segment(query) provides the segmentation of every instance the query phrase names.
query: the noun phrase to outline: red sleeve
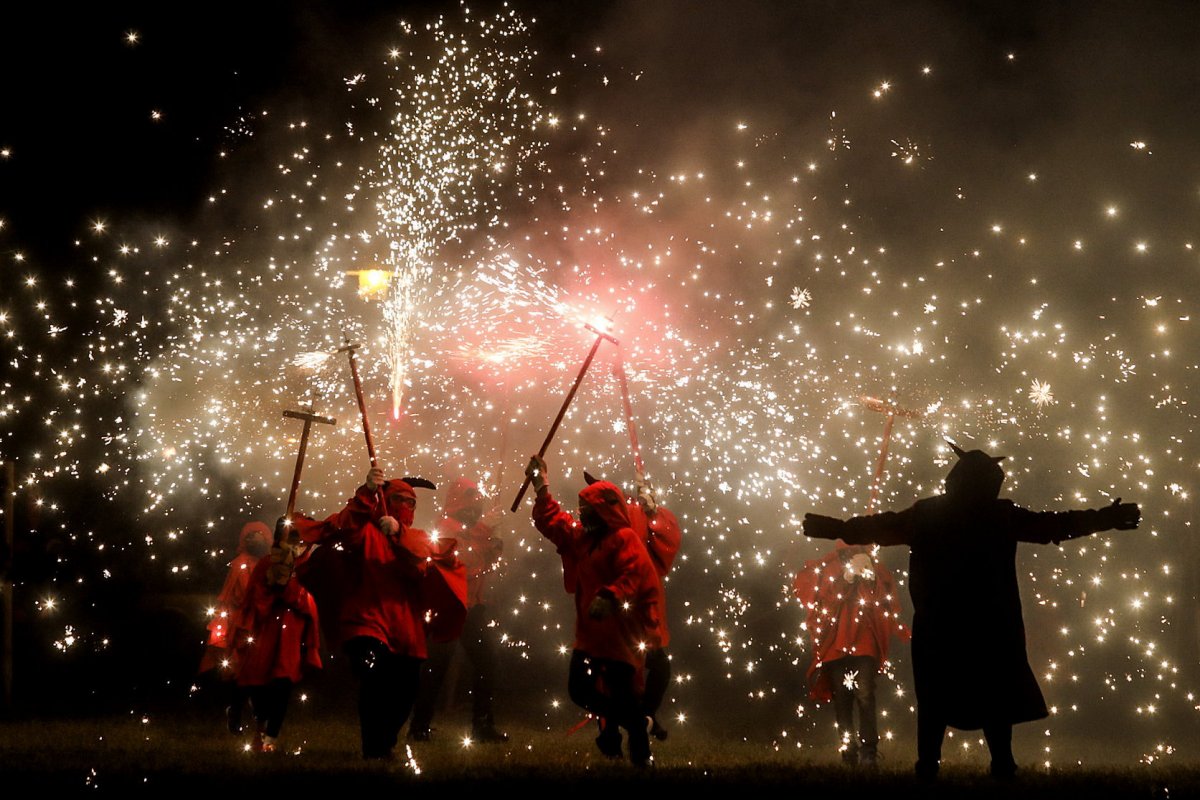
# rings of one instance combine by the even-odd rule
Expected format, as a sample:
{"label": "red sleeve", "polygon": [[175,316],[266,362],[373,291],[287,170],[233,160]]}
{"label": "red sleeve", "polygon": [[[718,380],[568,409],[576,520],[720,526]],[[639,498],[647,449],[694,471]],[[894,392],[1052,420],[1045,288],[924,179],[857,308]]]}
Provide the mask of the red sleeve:
{"label": "red sleeve", "polygon": [[[305,650],[304,655],[305,664],[314,669],[322,669],[322,664],[319,652],[319,635],[318,612],[315,601],[307,591],[301,588],[300,592],[298,612],[306,617],[306,627],[304,637]],[[298,581],[292,581],[298,585]]]}
{"label": "red sleeve", "polygon": [[298,515],[293,518],[300,540],[307,544],[315,544],[332,539],[339,539],[350,545],[355,545],[361,541],[363,527],[374,518],[376,506],[376,494],[367,489],[365,485],[358,488],[354,496],[349,499],[343,510],[321,521]]}
{"label": "red sleeve", "polygon": [[258,561],[249,575],[241,608],[240,620],[237,630],[233,631],[232,642],[239,643],[241,630],[252,636],[254,636],[261,619],[265,617],[271,605],[271,599],[268,594],[269,590],[267,583],[267,570],[270,564],[269,554]]}
{"label": "red sleeve", "polygon": [[654,566],[644,545],[630,528],[625,528],[611,534],[613,554],[615,580],[600,590],[610,594],[620,603],[635,603],[648,591],[654,589],[649,581],[657,581]]}
{"label": "red sleeve", "polygon": [[800,603],[806,607],[810,606],[816,602],[824,569],[829,562],[829,556],[807,561],[797,573],[793,582],[793,590]]}
{"label": "red sleeve", "polygon": [[655,514],[649,516],[647,529],[646,546],[652,558],[656,571],[660,577],[666,577],[681,546],[682,530],[675,515],[667,509],[659,506]]}
{"label": "red sleeve", "polygon": [[570,514],[564,511],[548,491],[537,496],[532,511],[533,522],[537,530],[554,544],[559,553],[571,552],[579,533],[578,524]]}
{"label": "red sleeve", "polygon": [[911,630],[903,623],[901,615],[902,611],[898,587],[894,577],[890,570],[882,564],[876,562],[875,568],[876,572],[877,585],[884,594],[884,598],[888,603],[888,611],[890,618],[892,632],[903,641],[911,641]]}

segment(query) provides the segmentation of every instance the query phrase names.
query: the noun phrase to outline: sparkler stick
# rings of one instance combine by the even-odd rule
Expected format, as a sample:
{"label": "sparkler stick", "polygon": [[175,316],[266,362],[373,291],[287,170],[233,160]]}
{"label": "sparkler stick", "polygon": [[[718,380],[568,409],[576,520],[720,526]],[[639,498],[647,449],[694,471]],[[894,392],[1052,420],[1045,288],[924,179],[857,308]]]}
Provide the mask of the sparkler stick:
{"label": "sparkler stick", "polygon": [[290,490],[285,517],[290,521],[294,513],[294,509],[299,487],[308,440],[313,422],[336,426],[336,420],[333,418],[316,415],[311,407],[306,411],[284,410],[283,417],[302,420],[304,424],[301,435],[295,468]]}
{"label": "sparkler stick", "polygon": [[358,344],[351,344],[347,338],[346,345],[338,349],[337,353],[347,352],[352,378],[362,421],[362,426],[370,461],[372,467],[377,467],[378,463],[373,442],[361,381],[357,370],[355,353],[359,346]]}
{"label": "sparkler stick", "polygon": [[909,418],[918,418],[922,417],[922,412],[902,408],[894,403],[870,397],[862,397],[862,404],[869,410],[886,414],[886,419],[881,449],[875,472],[867,514],[875,513],[882,477],[886,463],[894,420],[897,415]]}
{"label": "sparkler stick", "polygon": [[623,363],[622,352],[618,344],[617,351],[617,356],[614,366],[614,372],[618,379],[622,395],[622,400],[627,426],[630,436],[632,452],[636,471],[639,477],[643,477],[645,473],[643,461],[640,452],[640,447],[635,426],[627,378]]}
{"label": "sparkler stick", "polygon": [[[588,323],[585,328],[597,334],[597,338],[590,349],[547,435],[538,452],[539,458],[544,456],[564,416],[602,342],[607,339],[615,345],[619,345],[618,339]],[[528,475],[523,482],[510,510],[516,513],[531,481]]]}
{"label": "sparkler stick", "polygon": [[[359,346],[358,344],[351,344],[347,337],[346,344],[336,352],[347,352],[352,378],[362,422],[362,427],[368,451],[370,463],[373,468],[378,466],[378,462],[371,432],[364,394],[356,363],[355,353]],[[380,491],[379,498],[383,514],[388,515],[385,498]]]}

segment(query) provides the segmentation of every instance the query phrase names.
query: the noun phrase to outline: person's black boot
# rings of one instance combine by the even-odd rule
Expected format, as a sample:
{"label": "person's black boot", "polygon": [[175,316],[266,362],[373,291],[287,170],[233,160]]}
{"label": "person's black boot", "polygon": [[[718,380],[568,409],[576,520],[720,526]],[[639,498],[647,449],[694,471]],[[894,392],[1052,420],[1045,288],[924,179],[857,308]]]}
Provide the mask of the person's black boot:
{"label": "person's black boot", "polygon": [[604,719],[599,719],[600,732],[594,741],[602,754],[609,758],[622,758],[622,738],[618,726]]}

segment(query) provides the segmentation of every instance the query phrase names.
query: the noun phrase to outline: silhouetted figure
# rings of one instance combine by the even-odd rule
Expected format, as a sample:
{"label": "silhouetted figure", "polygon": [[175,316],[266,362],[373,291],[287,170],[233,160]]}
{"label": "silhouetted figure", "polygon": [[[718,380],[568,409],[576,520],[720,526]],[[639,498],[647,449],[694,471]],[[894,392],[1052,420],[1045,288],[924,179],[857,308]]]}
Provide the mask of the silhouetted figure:
{"label": "silhouetted figure", "polygon": [[1017,542],[1048,544],[1111,529],[1134,529],[1141,519],[1138,505],[1117,501],[1103,509],[1061,512],[1033,512],[998,497],[1004,474],[997,458],[978,450],[966,452],[952,445],[959,459],[946,478],[944,495],[920,500],[906,510],[842,520],[814,514],[805,515],[804,532],[811,537],[843,540],[848,543],[910,546],[910,588],[914,609],[912,651],[918,722],[918,776],[930,778],[937,774],[945,728],[983,729],[991,754],[991,772],[998,777],[1011,777],[1016,770],[1011,748],[1012,724],[1044,718],[1049,712],[1028,662],[1015,560]]}

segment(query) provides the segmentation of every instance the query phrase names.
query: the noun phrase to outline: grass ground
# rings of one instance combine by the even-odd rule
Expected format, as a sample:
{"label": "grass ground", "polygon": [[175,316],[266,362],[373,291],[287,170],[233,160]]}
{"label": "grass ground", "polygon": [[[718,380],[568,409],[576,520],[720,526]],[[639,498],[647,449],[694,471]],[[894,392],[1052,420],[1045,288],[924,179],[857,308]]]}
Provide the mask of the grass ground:
{"label": "grass ground", "polygon": [[1027,769],[1013,784],[999,784],[986,777],[983,758],[950,764],[935,785],[918,784],[911,775],[911,759],[897,755],[885,760],[876,773],[853,772],[836,763],[832,753],[775,748],[743,741],[716,741],[682,727],[665,743],[656,744],[656,767],[650,771],[636,771],[626,763],[608,761],[595,750],[591,726],[567,736],[566,731],[509,726],[510,742],[500,745],[465,745],[451,726],[437,731],[434,741],[413,745],[406,757],[389,764],[365,763],[358,757],[358,733],[354,719],[315,719],[296,714],[284,729],[283,752],[265,755],[247,752],[248,738],[229,735],[217,720],[185,715],[150,717],[129,716],[69,721],[17,721],[0,723],[0,768],[5,786],[28,785],[42,792],[110,791],[195,792],[203,790],[303,791],[305,799],[322,793],[370,790],[443,793],[486,784],[489,792],[507,790],[564,791],[587,796],[625,791],[697,791],[726,793],[784,788],[811,797],[899,797],[1020,796],[1024,798],[1165,798],[1200,797],[1200,766],[1176,764],[1117,769]]}

